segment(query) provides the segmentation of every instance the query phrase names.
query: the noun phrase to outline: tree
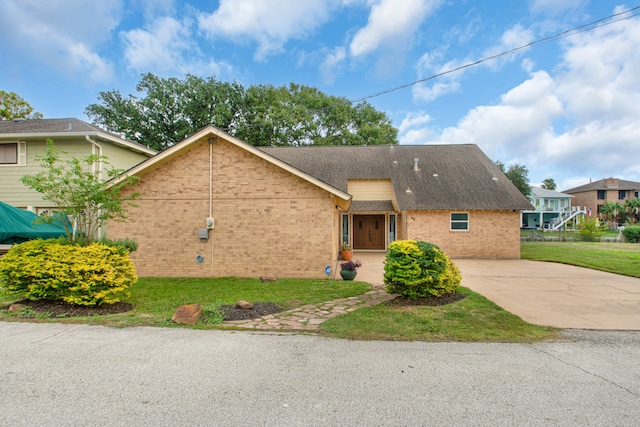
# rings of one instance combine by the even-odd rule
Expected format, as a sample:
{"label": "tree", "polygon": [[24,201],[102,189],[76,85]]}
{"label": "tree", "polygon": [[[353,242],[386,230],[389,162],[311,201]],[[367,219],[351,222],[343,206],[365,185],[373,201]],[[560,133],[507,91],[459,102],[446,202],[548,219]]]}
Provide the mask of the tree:
{"label": "tree", "polygon": [[[104,225],[108,219],[121,220],[126,219],[126,214],[129,206],[136,206],[131,202],[140,196],[135,192],[125,197],[120,195],[120,190],[126,185],[135,185],[137,177],[130,176],[118,184],[109,186],[107,182],[103,181],[93,167],[98,162],[102,162],[104,168],[110,178],[119,175],[125,171],[112,168],[104,156],[92,155],[79,159],[74,157],[61,164],[60,154],[67,154],[56,151],[53,140],[47,139],[47,149],[44,156],[36,156],[36,160],[40,161],[41,172],[35,175],[26,175],[21,178],[22,183],[28,187],[43,194],[43,199],[53,202],[59,211],[71,217],[75,225],[72,230],[65,220],[64,226],[71,241],[75,243],[82,241],[88,244],[97,234],[98,229]],[[45,221],[53,221],[55,217],[50,217]]]}
{"label": "tree", "polygon": [[519,190],[522,194],[528,197],[531,191],[528,175],[528,170],[526,166],[517,163],[510,165],[505,171],[505,164],[499,161],[494,162],[506,176]]}
{"label": "tree", "polygon": [[619,218],[625,211],[625,207],[619,202],[605,202],[600,209],[600,214],[606,221],[615,222],[617,223]]}
{"label": "tree", "polygon": [[554,179],[552,178],[546,178],[543,182],[541,186],[541,188],[547,189],[550,190],[556,190],[557,186]]}
{"label": "tree", "polygon": [[205,79],[188,74],[184,80],[173,78],[164,79],[149,73],[144,75],[136,90],[145,94],[140,98],[131,95],[124,97],[117,91],[101,92],[99,96],[100,104],[90,104],[85,111],[95,124],[129,139],[159,150],[169,147],[210,124],[255,146],[284,145],[340,145],[397,144],[397,131],[385,113],[377,111],[366,102],[354,105],[344,98],[326,95],[315,88],[295,84],[279,87],[268,85],[252,86],[246,89],[238,83],[217,82],[212,76]]}
{"label": "tree", "polygon": [[640,198],[634,198],[626,200],[624,207],[625,208],[626,220],[629,224],[636,224],[640,219]]}
{"label": "tree", "polygon": [[20,96],[13,92],[7,92],[3,90],[0,90],[0,120],[11,120],[20,118],[27,119],[38,119],[42,118],[42,114],[37,112],[33,112],[34,108]]}

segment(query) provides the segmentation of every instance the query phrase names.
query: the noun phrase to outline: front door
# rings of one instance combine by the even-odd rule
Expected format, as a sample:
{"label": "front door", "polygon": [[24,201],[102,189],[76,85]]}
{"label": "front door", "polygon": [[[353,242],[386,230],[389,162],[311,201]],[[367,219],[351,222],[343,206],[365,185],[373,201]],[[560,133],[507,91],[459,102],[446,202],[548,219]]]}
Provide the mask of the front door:
{"label": "front door", "polygon": [[353,226],[354,230],[353,237],[353,250],[385,250],[385,215],[353,215]]}

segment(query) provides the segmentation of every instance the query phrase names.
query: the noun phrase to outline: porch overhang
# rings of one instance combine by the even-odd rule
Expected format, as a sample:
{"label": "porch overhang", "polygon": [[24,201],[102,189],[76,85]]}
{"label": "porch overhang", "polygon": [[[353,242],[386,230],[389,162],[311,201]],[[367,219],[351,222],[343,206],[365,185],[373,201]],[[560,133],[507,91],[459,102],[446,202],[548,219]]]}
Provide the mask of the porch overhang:
{"label": "porch overhang", "polygon": [[359,200],[355,200],[350,203],[349,212],[395,212],[394,206],[392,200],[373,200],[369,201]]}

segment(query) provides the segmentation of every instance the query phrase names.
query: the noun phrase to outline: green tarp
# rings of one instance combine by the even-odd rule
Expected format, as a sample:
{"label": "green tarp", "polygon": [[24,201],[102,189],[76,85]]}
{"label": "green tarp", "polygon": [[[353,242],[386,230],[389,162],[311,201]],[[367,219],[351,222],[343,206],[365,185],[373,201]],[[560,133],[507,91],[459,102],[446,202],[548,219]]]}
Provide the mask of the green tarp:
{"label": "green tarp", "polygon": [[35,220],[39,217],[35,214],[25,210],[19,209],[4,203],[0,201],[0,244],[12,244],[21,243],[29,240],[41,238],[42,239],[55,238],[66,235],[65,228],[61,225],[38,223]]}

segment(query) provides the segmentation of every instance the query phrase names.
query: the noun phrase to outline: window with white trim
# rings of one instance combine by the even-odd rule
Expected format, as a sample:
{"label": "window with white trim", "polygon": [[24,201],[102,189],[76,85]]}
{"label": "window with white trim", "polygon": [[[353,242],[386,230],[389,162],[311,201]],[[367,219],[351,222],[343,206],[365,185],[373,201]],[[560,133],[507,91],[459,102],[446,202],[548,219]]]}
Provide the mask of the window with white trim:
{"label": "window with white trim", "polygon": [[26,166],[26,142],[21,141],[19,142],[0,142],[0,166]]}
{"label": "window with white trim", "polygon": [[469,231],[469,213],[450,213],[450,227],[451,231]]}

